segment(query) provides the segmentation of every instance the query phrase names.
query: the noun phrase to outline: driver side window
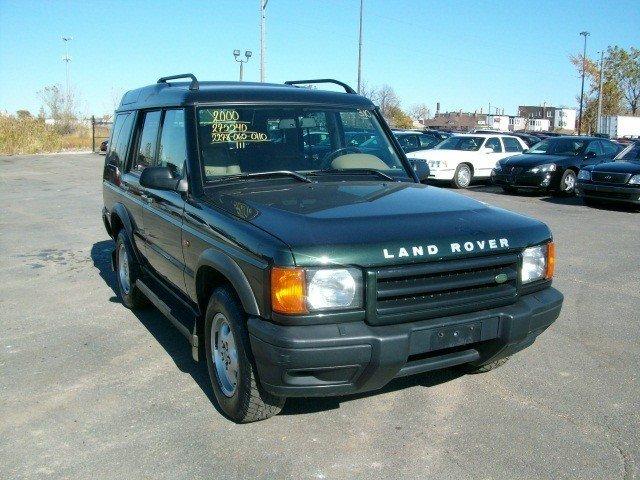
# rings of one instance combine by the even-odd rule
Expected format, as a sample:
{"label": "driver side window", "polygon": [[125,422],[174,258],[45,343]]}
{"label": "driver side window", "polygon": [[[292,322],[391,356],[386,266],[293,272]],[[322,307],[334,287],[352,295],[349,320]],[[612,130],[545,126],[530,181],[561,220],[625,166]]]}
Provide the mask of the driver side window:
{"label": "driver side window", "polygon": [[602,150],[599,141],[594,141],[590,142],[586,150],[585,149],[585,154],[590,152],[594,152],[596,156],[601,156],[602,154]]}

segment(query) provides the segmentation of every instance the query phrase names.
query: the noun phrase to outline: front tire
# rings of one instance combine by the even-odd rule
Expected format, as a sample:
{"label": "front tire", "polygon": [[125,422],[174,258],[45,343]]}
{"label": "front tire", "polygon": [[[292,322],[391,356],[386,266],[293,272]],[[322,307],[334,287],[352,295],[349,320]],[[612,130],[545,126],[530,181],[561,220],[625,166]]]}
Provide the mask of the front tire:
{"label": "front tire", "polygon": [[452,183],[453,187],[459,189],[464,189],[468,188],[471,182],[473,176],[472,171],[469,165],[465,164],[459,164],[455,171],[454,176]]}
{"label": "front tire", "polygon": [[246,315],[234,293],[224,286],[215,290],[210,298],[205,317],[205,346],[207,367],[215,396],[223,412],[234,421],[240,423],[247,423],[266,419],[279,413],[284,405],[285,398],[272,395],[263,390],[259,382],[255,361],[252,355],[246,323]]}
{"label": "front tire", "polygon": [[140,275],[140,270],[133,253],[133,249],[129,240],[124,230],[120,230],[116,239],[116,246],[115,267],[117,279],[116,280],[119,295],[123,304],[130,309],[135,309],[144,307],[148,305],[148,300],[135,284]]}
{"label": "front tire", "polygon": [[572,169],[568,169],[564,171],[559,183],[558,192],[562,195],[566,196],[570,196],[575,195],[575,189],[577,177],[576,173]]}

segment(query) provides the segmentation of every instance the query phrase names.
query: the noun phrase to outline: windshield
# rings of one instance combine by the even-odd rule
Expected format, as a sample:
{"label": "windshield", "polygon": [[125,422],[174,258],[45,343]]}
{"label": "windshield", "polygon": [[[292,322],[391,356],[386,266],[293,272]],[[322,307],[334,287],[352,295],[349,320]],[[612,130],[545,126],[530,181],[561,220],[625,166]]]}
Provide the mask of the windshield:
{"label": "windshield", "polygon": [[588,140],[565,138],[556,138],[554,139],[549,139],[541,141],[532,146],[526,153],[531,154],[558,155],[579,155],[585,150]]}
{"label": "windshield", "polygon": [[616,158],[617,161],[640,163],[640,143],[635,143],[626,147]]}
{"label": "windshield", "polygon": [[434,148],[436,149],[455,150],[474,151],[478,151],[484,141],[484,137],[452,136],[443,141]]}
{"label": "windshield", "polygon": [[412,177],[408,174],[374,114],[368,110],[301,107],[252,107],[239,106],[221,108],[215,107],[199,108],[198,113],[198,125],[199,145],[204,181],[214,181],[230,175],[283,171],[320,174],[324,171],[352,170],[354,174],[379,171],[395,179],[412,181]]}

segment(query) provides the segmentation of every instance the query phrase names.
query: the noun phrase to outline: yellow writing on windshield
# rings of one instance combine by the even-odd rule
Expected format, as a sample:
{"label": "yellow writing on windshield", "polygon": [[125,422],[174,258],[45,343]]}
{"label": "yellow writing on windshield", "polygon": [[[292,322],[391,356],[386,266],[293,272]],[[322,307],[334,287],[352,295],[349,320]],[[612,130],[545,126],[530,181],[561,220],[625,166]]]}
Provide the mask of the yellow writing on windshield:
{"label": "yellow writing on windshield", "polygon": [[206,111],[210,117],[211,127],[211,144],[224,143],[235,143],[235,147],[239,149],[245,147],[247,143],[252,143],[265,142],[269,141],[268,137],[266,133],[248,130],[251,122],[240,120],[240,116],[238,111],[233,109],[211,109]]}

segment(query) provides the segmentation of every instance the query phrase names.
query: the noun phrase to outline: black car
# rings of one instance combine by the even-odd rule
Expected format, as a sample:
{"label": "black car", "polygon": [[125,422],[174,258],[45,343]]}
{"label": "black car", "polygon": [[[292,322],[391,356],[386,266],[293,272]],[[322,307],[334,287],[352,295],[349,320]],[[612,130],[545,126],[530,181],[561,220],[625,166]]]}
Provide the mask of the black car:
{"label": "black car", "polygon": [[509,135],[515,136],[522,139],[527,145],[527,146],[531,147],[542,140],[542,138],[534,135],[520,132],[509,132]]}
{"label": "black car", "polygon": [[491,177],[494,183],[501,186],[505,192],[511,193],[519,189],[538,190],[570,195],[575,193],[576,178],[579,170],[583,167],[609,161],[620,151],[620,146],[611,141],[594,137],[578,136],[564,136],[545,139],[521,154],[503,159],[498,162],[492,172]]}
{"label": "black car", "polygon": [[[103,223],[114,244],[111,260],[116,274],[113,279],[123,305],[134,310],[151,301],[188,340],[183,349],[206,364],[218,405],[232,419],[239,422],[262,420],[279,412],[287,397],[344,395],[380,389],[392,379],[458,365],[470,371],[484,372],[504,364],[508,357],[527,347],[558,318],[564,296],[552,286],[556,253],[550,229],[544,223],[449,191],[419,183],[429,175],[423,164],[411,165],[377,107],[343,83],[333,80],[303,81],[278,84],[240,82],[199,82],[192,74],[160,78],[156,84],[126,92],[116,113],[103,173]],[[377,141],[365,151],[353,145],[347,132],[365,132]],[[296,87],[300,84],[331,82],[343,86],[344,93]]]}
{"label": "black car", "polygon": [[424,150],[433,148],[443,140],[439,134],[428,132],[400,131],[393,131],[394,136],[395,136],[404,152],[407,153],[419,150]]}
{"label": "black car", "polygon": [[608,202],[622,202],[640,205],[640,140],[629,145],[611,162],[607,162],[585,167],[579,171],[577,180],[576,191],[583,200],[585,204],[593,206]]}

